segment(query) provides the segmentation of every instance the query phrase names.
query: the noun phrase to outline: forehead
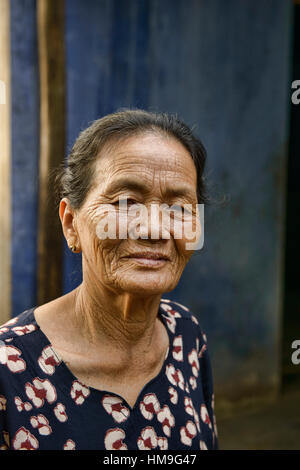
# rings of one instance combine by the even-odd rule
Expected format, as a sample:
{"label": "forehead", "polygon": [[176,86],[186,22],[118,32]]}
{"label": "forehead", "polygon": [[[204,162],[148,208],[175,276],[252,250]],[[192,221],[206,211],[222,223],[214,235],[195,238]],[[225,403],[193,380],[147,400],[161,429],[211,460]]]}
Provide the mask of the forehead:
{"label": "forehead", "polygon": [[197,174],[195,165],[191,156],[187,149],[175,138],[157,133],[149,133],[135,136],[133,136],[116,142],[110,143],[103,148],[97,159],[95,167],[95,177],[94,181],[97,185],[100,184],[103,188],[113,181],[121,177],[133,176],[147,183],[155,184],[157,182],[167,185],[179,181],[196,188]]}

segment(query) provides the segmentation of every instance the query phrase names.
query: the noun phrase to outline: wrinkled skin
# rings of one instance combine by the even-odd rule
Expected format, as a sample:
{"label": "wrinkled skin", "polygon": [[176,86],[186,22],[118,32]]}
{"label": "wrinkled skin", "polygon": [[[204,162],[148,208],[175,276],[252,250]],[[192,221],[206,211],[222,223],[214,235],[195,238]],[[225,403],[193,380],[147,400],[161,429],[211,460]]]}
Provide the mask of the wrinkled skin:
{"label": "wrinkled skin", "polygon": [[[195,166],[189,153],[177,140],[157,134],[147,134],[137,137],[133,137],[104,149],[97,161],[93,187],[83,205],[75,215],[74,222],[78,236],[77,241],[83,254],[83,271],[91,283],[96,285],[100,284],[118,294],[125,292],[140,296],[145,296],[167,292],[175,288],[187,263],[191,256],[191,251],[185,249],[186,239],[173,239],[171,230],[169,239],[162,239],[160,226],[160,238],[155,240],[150,238],[150,219],[148,225],[148,239],[128,239],[100,240],[96,233],[96,227],[101,217],[101,204],[116,204],[119,198],[128,198],[135,202],[147,205],[154,204],[197,204],[196,186],[197,178]],[[139,266],[131,259],[124,256],[144,250],[161,252],[169,256],[170,260],[161,269],[151,269]],[[112,184],[123,177],[127,179],[133,178],[139,180],[148,192],[143,193],[122,188],[111,191]],[[185,186],[188,192],[185,197],[173,195],[165,196],[166,189]],[[65,234],[67,239],[74,237],[72,229],[66,227]]]}

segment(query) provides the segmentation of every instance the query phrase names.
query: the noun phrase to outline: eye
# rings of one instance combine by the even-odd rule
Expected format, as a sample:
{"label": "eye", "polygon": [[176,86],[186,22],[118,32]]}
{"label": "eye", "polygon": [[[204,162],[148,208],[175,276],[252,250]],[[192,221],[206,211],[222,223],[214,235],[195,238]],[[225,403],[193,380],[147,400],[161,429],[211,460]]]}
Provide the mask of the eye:
{"label": "eye", "polygon": [[183,205],[177,204],[172,204],[169,208],[169,210],[171,214],[174,217],[189,217],[193,216],[193,209],[191,208],[189,204],[181,204]]}
{"label": "eye", "polygon": [[126,202],[128,207],[129,206],[133,204],[135,204],[138,202],[131,198],[125,198],[123,199],[119,199],[111,204],[115,205],[119,205],[119,203],[123,205],[124,205]]}
{"label": "eye", "polygon": [[169,206],[167,210],[172,214],[173,212],[173,214],[177,214],[178,216],[178,214],[183,212],[183,207],[181,205],[177,204],[171,204],[173,205]]}

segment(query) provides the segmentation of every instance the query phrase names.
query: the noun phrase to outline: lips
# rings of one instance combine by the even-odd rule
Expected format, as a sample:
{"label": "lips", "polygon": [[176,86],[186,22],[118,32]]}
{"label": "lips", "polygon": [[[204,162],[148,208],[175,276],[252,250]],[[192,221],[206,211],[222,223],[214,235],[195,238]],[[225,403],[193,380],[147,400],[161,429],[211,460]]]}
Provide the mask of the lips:
{"label": "lips", "polygon": [[127,256],[130,258],[139,258],[153,260],[169,260],[169,257],[166,255],[161,253],[153,252],[137,252],[139,253],[134,253],[130,255]]}

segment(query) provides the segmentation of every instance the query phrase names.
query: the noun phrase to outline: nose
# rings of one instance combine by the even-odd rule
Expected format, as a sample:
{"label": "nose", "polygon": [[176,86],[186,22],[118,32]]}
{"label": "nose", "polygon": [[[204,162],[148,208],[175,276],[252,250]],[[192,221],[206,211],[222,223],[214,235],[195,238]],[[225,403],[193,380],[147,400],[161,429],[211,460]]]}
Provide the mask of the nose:
{"label": "nose", "polygon": [[163,239],[170,239],[170,230],[166,229],[165,223],[160,204],[151,204],[149,205],[143,205],[139,211],[138,217],[134,217],[128,224],[128,233],[130,238],[138,239],[136,238],[156,240]]}

